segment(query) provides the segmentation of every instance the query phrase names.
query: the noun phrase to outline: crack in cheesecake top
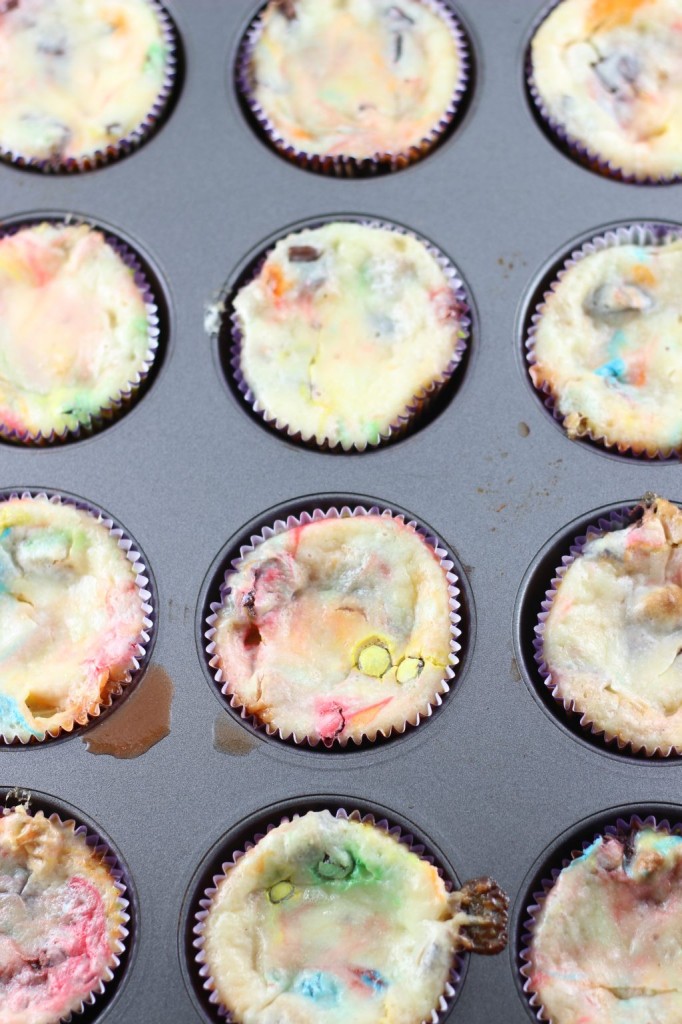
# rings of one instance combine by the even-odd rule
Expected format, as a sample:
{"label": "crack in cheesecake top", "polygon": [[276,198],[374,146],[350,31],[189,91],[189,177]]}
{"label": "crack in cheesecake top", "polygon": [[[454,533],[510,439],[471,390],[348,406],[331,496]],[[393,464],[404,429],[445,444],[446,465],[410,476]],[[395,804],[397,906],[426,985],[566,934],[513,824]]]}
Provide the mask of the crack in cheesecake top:
{"label": "crack in cheesecake top", "polygon": [[125,919],[119,888],[103,858],[89,847],[84,837],[68,825],[45,817],[41,811],[32,816],[23,806],[4,810],[0,815],[0,1024],[56,1024],[75,1010],[110,977],[122,947]]}
{"label": "crack in cheesecake top", "polygon": [[133,566],[109,529],[88,512],[43,498],[14,498],[0,502],[0,734],[7,740],[43,739],[47,732],[72,729],[75,723],[83,724],[130,678],[146,620]]}
{"label": "crack in cheesecake top", "polygon": [[43,223],[0,237],[0,425],[3,432],[30,438],[60,436],[77,429],[113,406],[137,384],[150,362],[150,323],[144,296],[135,279],[135,272],[97,230],[85,225]]}
{"label": "crack in cheesecake top", "polygon": [[440,128],[451,110],[462,72],[460,52],[451,27],[433,7],[419,0],[291,0],[287,3],[271,0],[262,17],[263,26],[251,55],[251,93],[267,118],[271,129],[287,144],[305,153],[360,159],[406,153]]}
{"label": "crack in cheesecake top", "polygon": [[147,0],[0,0],[0,148],[14,155],[38,161],[61,161],[85,158],[118,144],[138,129],[151,112],[166,83],[168,51],[158,13]]}
{"label": "crack in cheesecake top", "polygon": [[438,387],[450,373],[465,333],[464,312],[451,279],[424,243],[409,235],[370,225],[336,222],[288,235],[277,243],[254,279],[239,290],[234,303],[241,340],[239,367],[256,400],[258,411],[306,439],[361,448],[375,443],[419,407],[426,389]]}
{"label": "crack in cheesecake top", "polygon": [[567,268],[546,296],[535,329],[530,374],[536,387],[550,391],[570,436],[589,435],[640,452],[669,454],[682,447],[682,241],[675,240],[656,245],[617,244],[589,253]]}
{"label": "crack in cheesecake top", "polygon": [[418,721],[448,688],[445,682],[448,666],[456,660],[451,652],[451,612],[448,576],[433,548],[411,527],[393,518],[378,515],[316,520],[267,538],[242,558],[228,580],[229,590],[215,620],[215,663],[226,681],[225,692],[281,737],[306,738],[314,743],[368,739]]}
{"label": "crack in cheesecake top", "polygon": [[682,174],[682,8],[678,0],[562,0],[537,30],[532,42],[532,75],[544,107],[573,139],[615,168],[636,176],[670,177]]}
{"label": "crack in cheesecake top", "polygon": [[682,838],[645,827],[625,838],[602,836],[561,871],[535,917],[529,950],[528,985],[544,1008],[544,1017],[554,1024],[664,1024],[677,1024],[682,1018],[682,952],[679,939],[682,922]]}
{"label": "crack in cheesecake top", "polygon": [[313,811],[273,829],[234,864],[219,882],[203,927],[205,963],[220,1001],[240,1024],[418,1024],[437,1007],[453,966],[460,932],[469,919],[434,868],[393,837],[374,825],[333,815],[325,810]]}
{"label": "crack in cheesecake top", "polygon": [[682,513],[676,506],[658,497],[645,511],[639,522],[590,538],[559,581],[542,633],[542,654],[556,689],[554,694],[572,706],[599,729],[652,753],[659,748],[666,753],[672,747],[682,749]]}

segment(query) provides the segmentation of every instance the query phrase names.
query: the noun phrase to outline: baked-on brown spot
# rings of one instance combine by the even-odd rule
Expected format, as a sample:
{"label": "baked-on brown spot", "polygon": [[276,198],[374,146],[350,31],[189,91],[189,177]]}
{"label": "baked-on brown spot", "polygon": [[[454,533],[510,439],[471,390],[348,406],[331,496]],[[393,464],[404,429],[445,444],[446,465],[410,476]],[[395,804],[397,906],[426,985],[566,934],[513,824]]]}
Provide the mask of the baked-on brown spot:
{"label": "baked-on brown spot", "polygon": [[508,937],[507,933],[509,898],[494,880],[487,876],[469,881],[457,892],[453,894],[453,900],[471,921],[460,928],[459,943],[461,949],[483,955],[492,955],[500,953],[506,946]]}
{"label": "baked-on brown spot", "polygon": [[275,0],[275,7],[279,9],[288,20],[294,20],[296,16],[295,0]]}
{"label": "baked-on brown spot", "polygon": [[134,692],[106,720],[83,735],[83,740],[91,754],[104,754],[123,759],[137,758],[163,739],[170,733],[171,705],[174,689],[172,681],[164,669],[158,665],[152,665]]}

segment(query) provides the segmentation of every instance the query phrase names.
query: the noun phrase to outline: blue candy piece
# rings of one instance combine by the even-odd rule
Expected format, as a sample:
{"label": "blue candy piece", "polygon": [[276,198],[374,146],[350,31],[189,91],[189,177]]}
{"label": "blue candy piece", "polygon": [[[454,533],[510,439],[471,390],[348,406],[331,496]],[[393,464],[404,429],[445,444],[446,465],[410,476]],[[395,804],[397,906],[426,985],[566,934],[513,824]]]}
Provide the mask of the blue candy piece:
{"label": "blue candy piece", "polygon": [[293,987],[293,991],[317,1003],[329,1006],[337,1005],[341,992],[341,985],[333,976],[321,971],[305,971],[299,975]]}
{"label": "blue candy piece", "polygon": [[623,380],[627,370],[626,364],[623,359],[617,357],[597,368],[594,372],[597,376],[619,380]]}

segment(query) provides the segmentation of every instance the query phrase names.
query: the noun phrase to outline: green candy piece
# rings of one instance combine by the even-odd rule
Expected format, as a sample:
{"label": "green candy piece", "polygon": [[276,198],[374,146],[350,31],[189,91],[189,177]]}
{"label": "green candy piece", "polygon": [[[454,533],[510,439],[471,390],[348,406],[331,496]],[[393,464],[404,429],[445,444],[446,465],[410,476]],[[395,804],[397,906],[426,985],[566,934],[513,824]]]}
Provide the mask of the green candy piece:
{"label": "green candy piece", "polygon": [[280,881],[272,886],[268,891],[268,897],[270,902],[276,905],[286,901],[293,896],[295,889],[294,885],[288,881]]}
{"label": "green candy piece", "polygon": [[341,880],[347,878],[353,873],[355,866],[355,862],[353,856],[346,850],[336,851],[332,856],[325,854],[324,858],[317,863],[315,870],[318,876],[324,880]]}

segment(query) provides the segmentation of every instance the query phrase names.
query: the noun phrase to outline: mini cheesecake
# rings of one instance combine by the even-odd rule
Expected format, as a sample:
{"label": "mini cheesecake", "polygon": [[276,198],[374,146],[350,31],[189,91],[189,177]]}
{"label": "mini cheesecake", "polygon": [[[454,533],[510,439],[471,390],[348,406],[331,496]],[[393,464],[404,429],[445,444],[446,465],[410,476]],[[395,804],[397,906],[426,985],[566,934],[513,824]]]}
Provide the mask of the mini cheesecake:
{"label": "mini cheesecake", "polygon": [[145,627],[145,613],[134,567],[109,529],[92,514],[70,505],[39,498],[14,498],[0,502],[0,734],[6,741],[38,739],[81,725],[128,682],[138,657]]}
{"label": "mini cheesecake", "polygon": [[557,1024],[677,1024],[682,1018],[682,951],[679,940],[682,924],[682,837],[646,827],[625,837],[602,836],[562,870],[534,916],[526,966],[527,988],[542,1008],[542,1019]]}
{"label": "mini cheesecake", "polygon": [[79,1010],[110,980],[124,946],[127,919],[121,887],[100,852],[95,852],[73,826],[37,812],[34,816],[22,806],[0,812],[0,1024],[57,1024]]}
{"label": "mini cheesecake", "polygon": [[227,577],[224,600],[217,610],[211,635],[212,665],[218,669],[224,692],[272,732],[313,743],[358,742],[417,723],[448,689],[449,667],[456,663],[452,604],[455,600],[446,570],[432,546],[415,529],[396,518],[376,514],[314,520],[286,530],[259,543]]}
{"label": "mini cheesecake", "polygon": [[570,437],[588,436],[605,444],[653,456],[682,451],[682,240],[671,240],[659,245],[613,245],[591,252],[567,267],[547,294],[538,312],[529,351],[531,377],[536,387],[549,393]]}
{"label": "mini cheesecake", "polygon": [[169,48],[157,6],[144,0],[0,0],[0,66],[3,72],[0,93],[0,150],[14,159],[37,165],[63,165],[70,160],[90,160],[143,134],[150,118],[157,114],[168,90]]}
{"label": "mini cheesecake", "polygon": [[560,578],[545,623],[539,630],[542,644],[540,654],[550,674],[554,695],[581,715],[585,725],[649,754],[682,749],[682,514],[675,504],[654,498],[637,523],[589,538]]}
{"label": "mini cheesecake", "polygon": [[453,21],[445,16],[447,10],[425,0],[402,0],[393,4],[376,0],[273,0],[266,6],[250,55],[247,97],[275,143],[311,157],[348,158],[357,161],[404,156],[408,161],[415,151],[427,151],[450,123],[465,76],[460,40]]}
{"label": "mini cheesecake", "polygon": [[238,336],[238,368],[257,411],[281,428],[308,441],[361,450],[388,438],[414,416],[451,375],[462,354],[468,321],[453,278],[426,245],[415,237],[381,227],[347,222],[335,222],[284,237],[268,255],[256,276],[240,289],[234,300],[235,326]]}
{"label": "mini cheesecake", "polygon": [[542,23],[531,42],[531,78],[540,110],[553,126],[588,155],[627,177],[667,179],[682,175],[682,15],[678,0],[561,0]]}

